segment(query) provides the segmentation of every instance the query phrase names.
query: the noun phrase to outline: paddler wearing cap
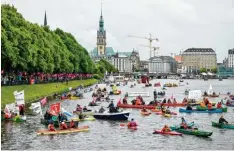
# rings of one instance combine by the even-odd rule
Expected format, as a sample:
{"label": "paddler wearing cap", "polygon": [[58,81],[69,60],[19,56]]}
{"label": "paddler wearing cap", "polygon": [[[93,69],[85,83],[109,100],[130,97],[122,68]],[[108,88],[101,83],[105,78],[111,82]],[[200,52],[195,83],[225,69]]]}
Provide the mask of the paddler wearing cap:
{"label": "paddler wearing cap", "polygon": [[131,127],[136,127],[137,125],[137,124],[132,117],[131,122],[128,123],[128,127],[133,128]]}

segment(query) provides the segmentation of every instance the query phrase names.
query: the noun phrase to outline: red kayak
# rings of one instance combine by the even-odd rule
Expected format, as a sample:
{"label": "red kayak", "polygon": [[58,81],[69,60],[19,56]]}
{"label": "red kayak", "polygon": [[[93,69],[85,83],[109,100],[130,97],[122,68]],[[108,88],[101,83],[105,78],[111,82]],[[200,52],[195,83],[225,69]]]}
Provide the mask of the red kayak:
{"label": "red kayak", "polygon": [[160,130],[154,130],[154,133],[152,134],[157,134],[170,135],[178,135],[182,136],[182,133],[180,133],[173,131],[167,132],[163,132]]}
{"label": "red kayak", "polygon": [[[162,115],[164,113],[160,112],[156,112],[156,115]],[[175,112],[171,112],[171,115],[177,115],[177,113]]]}

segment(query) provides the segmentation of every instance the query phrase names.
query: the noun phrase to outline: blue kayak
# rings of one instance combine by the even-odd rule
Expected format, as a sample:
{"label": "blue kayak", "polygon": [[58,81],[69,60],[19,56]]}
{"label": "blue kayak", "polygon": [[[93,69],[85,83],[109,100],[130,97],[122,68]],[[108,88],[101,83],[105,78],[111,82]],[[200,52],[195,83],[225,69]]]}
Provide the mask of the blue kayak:
{"label": "blue kayak", "polygon": [[197,110],[195,109],[191,110],[187,110],[182,108],[179,108],[179,112],[186,113],[222,113],[223,112],[222,109],[218,109],[206,110]]}

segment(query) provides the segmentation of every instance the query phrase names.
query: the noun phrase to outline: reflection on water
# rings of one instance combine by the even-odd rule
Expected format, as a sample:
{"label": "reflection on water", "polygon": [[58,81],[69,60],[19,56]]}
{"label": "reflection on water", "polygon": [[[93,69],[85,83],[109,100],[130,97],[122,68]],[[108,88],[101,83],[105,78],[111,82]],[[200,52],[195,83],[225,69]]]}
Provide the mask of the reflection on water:
{"label": "reflection on water", "polygon": [[[57,135],[45,136],[36,136],[36,130],[41,129],[45,129],[46,127],[40,124],[40,116],[28,116],[27,122],[19,124],[20,123],[2,122],[1,129],[1,149],[16,149],[20,150],[35,149],[80,149],[99,149],[144,149],[148,150],[153,149],[164,149],[162,150],[171,149],[234,149],[234,130],[219,129],[217,128],[211,127],[211,120],[217,121],[221,114],[191,114],[179,113],[178,116],[170,118],[165,118],[158,115],[152,114],[149,116],[141,116],[139,110],[131,109],[130,118],[134,118],[137,122],[139,126],[137,131],[128,130],[127,128],[120,126],[120,122],[100,120],[83,122],[79,125],[90,125],[90,132]],[[215,80],[204,81],[200,80],[185,80],[185,82],[189,82],[189,85],[173,88],[169,88],[166,92],[166,97],[169,98],[172,94],[179,101],[183,100],[184,95],[182,94],[186,88],[197,89],[204,91],[208,89],[210,84],[212,84],[214,91],[218,93],[225,94],[229,91],[234,92],[234,80],[225,80],[221,81]],[[182,116],[189,121],[195,121],[196,126],[200,129],[208,131],[213,131],[213,135],[209,138],[204,138],[187,135],[179,136],[167,136],[152,134],[154,129],[161,129],[166,124],[170,125],[179,123]],[[121,96],[111,96],[111,98],[115,99],[115,102],[127,92],[134,92],[141,91],[150,92],[151,97],[145,98],[146,102],[153,100],[153,95],[154,87],[143,88],[143,85],[138,85],[133,88],[129,88],[129,86],[124,87],[120,87],[123,92]],[[91,93],[86,93],[85,96],[86,99],[74,101],[62,101],[63,107],[70,111],[75,110],[76,104],[87,105],[91,100]],[[234,112],[233,108],[228,108],[228,113],[224,113],[225,118],[230,122],[234,122]],[[221,98],[211,98],[215,102],[220,101]],[[179,108],[173,108],[172,106],[171,110],[177,112]],[[108,103],[104,102],[102,106],[108,106]],[[167,80],[157,80],[163,83]],[[159,92],[161,88],[156,88]],[[132,99],[128,99],[129,103]],[[99,107],[92,107],[97,109]]]}

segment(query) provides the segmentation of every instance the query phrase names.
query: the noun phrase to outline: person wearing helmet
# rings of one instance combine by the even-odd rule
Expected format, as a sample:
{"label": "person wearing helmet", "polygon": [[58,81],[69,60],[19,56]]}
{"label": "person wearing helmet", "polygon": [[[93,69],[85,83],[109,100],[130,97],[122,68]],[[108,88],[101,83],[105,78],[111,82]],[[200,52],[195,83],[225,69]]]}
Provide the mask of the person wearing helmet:
{"label": "person wearing helmet", "polygon": [[128,127],[133,128],[131,127],[136,127],[137,125],[137,124],[132,117],[131,122],[128,123]]}

